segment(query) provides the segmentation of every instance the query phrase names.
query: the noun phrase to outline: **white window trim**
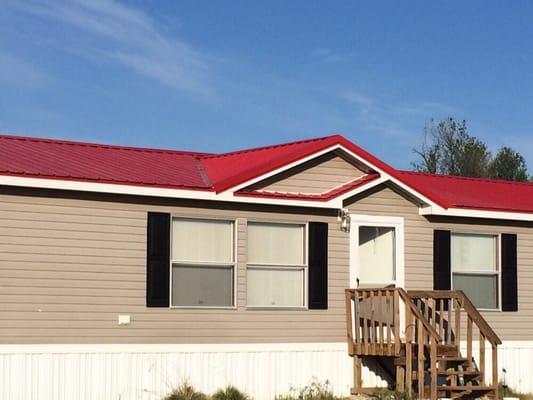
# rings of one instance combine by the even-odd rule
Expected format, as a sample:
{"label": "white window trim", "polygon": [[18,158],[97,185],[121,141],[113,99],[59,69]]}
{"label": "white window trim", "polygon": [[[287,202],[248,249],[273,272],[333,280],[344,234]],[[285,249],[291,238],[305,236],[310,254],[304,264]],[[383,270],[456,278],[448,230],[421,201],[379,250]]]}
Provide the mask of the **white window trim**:
{"label": "white window trim", "polygon": [[496,272],[492,273],[488,273],[485,271],[480,271],[458,272],[458,274],[465,274],[485,276],[497,276],[497,287],[498,291],[497,298],[497,308],[482,308],[476,307],[479,311],[488,312],[502,312],[502,299],[501,254],[501,234],[497,233],[470,231],[455,230],[450,232],[451,239],[450,240],[450,278],[451,288],[453,291],[453,276],[454,274],[452,262],[453,258],[453,240],[452,238],[454,234],[485,236],[496,237]]}
{"label": "white window trim", "polygon": [[[308,233],[309,229],[308,222],[296,221],[285,221],[261,219],[248,219],[246,224],[263,224],[296,225],[304,227],[304,238],[303,255],[304,261],[303,265],[298,264],[296,265],[283,264],[285,265],[275,264],[268,264],[248,263],[248,256],[249,249],[248,244],[248,239],[247,237],[246,262],[246,310],[299,310],[304,311],[308,310],[308,273],[309,269],[308,258],[308,253],[309,237]],[[285,306],[281,305],[277,306],[268,305],[248,305],[248,267],[260,269],[266,269],[270,268],[275,269],[281,269],[286,270],[290,268],[297,269],[303,269],[303,306]]]}
{"label": "white window trim", "polygon": [[[171,214],[170,235],[170,259],[169,266],[170,270],[169,279],[169,309],[207,309],[230,310],[237,310],[237,276],[238,264],[237,260],[238,254],[238,218],[229,218],[214,216],[213,217],[207,216],[186,215],[180,214]],[[233,262],[229,263],[203,262],[181,262],[173,260],[172,250],[173,238],[172,234],[174,221],[181,219],[216,221],[225,221],[233,223],[233,233],[232,237],[233,243]],[[173,282],[173,264],[210,266],[214,267],[219,266],[232,266],[233,269],[232,306],[185,306],[173,305],[172,298],[173,290],[172,286]]]}
{"label": "white window trim", "polygon": [[357,280],[359,267],[358,263],[359,255],[358,245],[356,245],[359,241],[359,226],[391,227],[395,229],[396,244],[395,257],[396,278],[394,282],[390,282],[396,287],[405,288],[405,252],[404,229],[404,218],[392,216],[378,216],[355,214],[350,214],[350,248],[349,287],[353,288],[357,288]]}

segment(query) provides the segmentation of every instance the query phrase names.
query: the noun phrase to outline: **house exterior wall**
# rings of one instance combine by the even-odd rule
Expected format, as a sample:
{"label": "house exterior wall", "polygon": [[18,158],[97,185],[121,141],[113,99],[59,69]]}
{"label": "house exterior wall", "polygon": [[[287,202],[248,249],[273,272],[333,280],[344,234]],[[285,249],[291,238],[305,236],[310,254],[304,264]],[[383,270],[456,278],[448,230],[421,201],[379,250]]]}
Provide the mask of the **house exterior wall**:
{"label": "house exterior wall", "polygon": [[[341,232],[334,216],[312,214],[301,209],[264,209],[210,208],[168,204],[162,205],[54,197],[0,194],[0,286],[0,343],[152,343],[302,341],[345,341],[343,291],[348,283],[349,249],[349,234]],[[178,216],[218,217],[236,219],[237,233],[237,306],[235,310],[145,308],[146,242],[146,215],[148,211],[168,212]],[[323,221],[329,223],[329,310],[251,310],[246,308],[246,219],[273,221]],[[386,186],[352,202],[346,207],[353,213],[404,217],[405,225],[405,285],[407,289],[433,289],[432,252],[433,229],[441,229],[485,233],[518,233],[518,274],[519,312],[484,311],[483,315],[503,340],[529,340],[533,319],[533,229],[527,224],[466,220],[456,222],[449,219],[431,220],[419,215],[417,205]],[[132,325],[118,327],[118,314],[131,315]]]}
{"label": "house exterior wall", "polygon": [[364,175],[365,172],[335,153],[330,153],[311,161],[306,165],[300,166],[284,173],[254,185],[253,188],[271,191],[297,193],[302,193],[319,194],[346,183]]}
{"label": "house exterior wall", "polygon": [[[337,393],[345,393],[351,382],[351,363],[345,352],[344,290],[348,283],[349,259],[349,234],[340,231],[336,216],[324,211],[296,208],[208,203],[12,189],[3,189],[0,195],[0,368],[0,393],[18,393],[16,399],[117,398],[157,399],[168,389],[186,377],[208,392],[231,381],[261,400],[308,383],[314,377],[321,381],[330,380]],[[237,229],[237,306],[235,310],[150,308],[145,307],[146,269],[146,215],[148,211],[168,212],[178,216],[235,218]],[[507,382],[513,387],[526,392],[533,392],[533,380],[527,366],[533,347],[530,332],[533,322],[533,270],[533,229],[527,224],[474,220],[429,219],[419,215],[416,203],[388,187],[380,187],[365,195],[347,201],[346,206],[352,213],[403,217],[405,228],[405,280],[407,289],[432,289],[432,242],[434,229],[443,229],[518,234],[519,309],[517,313],[483,312],[484,316],[504,342],[499,351],[500,367],[508,369]],[[329,223],[329,310],[246,310],[246,223],[251,219],[270,221],[321,221]],[[279,366],[279,373],[266,379],[272,386],[268,388],[257,381],[257,375]],[[379,377],[365,369],[364,385],[383,385]],[[118,326],[118,315],[131,315],[132,323],[128,326]],[[299,375],[281,366],[306,365]],[[213,345],[213,351],[203,351],[200,347]],[[237,377],[227,371],[246,371]],[[131,377],[123,375],[127,364]],[[91,392],[93,387],[102,388],[102,392]]]}
{"label": "house exterior wall", "polygon": [[[234,206],[213,208],[195,207],[177,202],[150,205],[139,202],[107,201],[60,197],[28,196],[3,193],[0,198],[0,343],[226,343],[271,342],[341,342],[345,341],[344,290],[348,283],[347,256],[347,234],[340,231],[335,216],[310,214],[300,209],[282,212],[280,208],[249,208],[245,211]],[[146,307],[146,228],[148,211],[168,212],[177,216],[229,218],[236,220],[237,234],[237,309],[178,309]],[[246,219],[270,221],[321,221],[329,223],[329,310],[246,310]],[[118,315],[130,315],[132,323],[127,326],[118,326]]]}
{"label": "house exterior wall", "polygon": [[481,311],[483,316],[503,341],[526,340],[532,340],[533,316],[533,224],[467,219],[435,218],[429,219],[418,214],[418,206],[400,194],[388,187],[381,187],[362,198],[348,201],[347,207],[351,213],[375,215],[398,216],[404,218],[405,240],[405,285],[407,289],[433,290],[433,230],[440,229],[463,232],[480,233],[514,233],[518,235],[518,312]]}

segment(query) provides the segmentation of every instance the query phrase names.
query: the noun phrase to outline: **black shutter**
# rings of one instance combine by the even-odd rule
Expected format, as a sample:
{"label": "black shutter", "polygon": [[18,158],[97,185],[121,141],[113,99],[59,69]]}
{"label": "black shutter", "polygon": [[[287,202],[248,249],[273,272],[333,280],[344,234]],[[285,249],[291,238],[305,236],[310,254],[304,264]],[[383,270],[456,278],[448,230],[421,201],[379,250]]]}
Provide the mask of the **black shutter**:
{"label": "black shutter", "polygon": [[170,214],[149,212],[147,224],[147,272],[146,303],[147,307],[169,307],[170,251]]}
{"label": "black shutter", "polygon": [[309,270],[308,271],[308,305],[309,309],[328,309],[328,223],[310,222],[308,236],[309,236],[308,255]]}
{"label": "black shutter", "polygon": [[501,261],[502,293],[502,311],[518,311],[518,290],[517,267],[517,235],[513,234],[501,234]]}
{"label": "black shutter", "polygon": [[450,231],[442,230],[435,230],[434,233],[433,256],[433,266],[434,290],[451,290],[451,235]]}

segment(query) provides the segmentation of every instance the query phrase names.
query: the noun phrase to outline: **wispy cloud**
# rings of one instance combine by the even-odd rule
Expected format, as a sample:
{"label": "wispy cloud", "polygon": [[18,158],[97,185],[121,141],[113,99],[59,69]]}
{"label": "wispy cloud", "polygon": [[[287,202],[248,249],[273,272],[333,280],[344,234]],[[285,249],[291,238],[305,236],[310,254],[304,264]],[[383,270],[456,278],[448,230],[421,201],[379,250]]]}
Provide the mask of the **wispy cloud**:
{"label": "wispy cloud", "polygon": [[42,70],[28,61],[5,51],[0,51],[0,81],[6,84],[14,83],[28,87],[42,87],[52,82],[52,78]]}
{"label": "wispy cloud", "polygon": [[57,22],[72,29],[75,33],[85,35],[84,48],[79,53],[93,60],[100,58],[119,64],[135,72],[169,87],[198,95],[207,96],[213,94],[209,84],[210,70],[210,58],[184,41],[164,35],[154,21],[147,13],[112,0],[58,0],[54,1],[38,0],[8,3],[13,9],[24,14],[31,15]]}
{"label": "wispy cloud", "polygon": [[348,110],[354,117],[361,128],[378,134],[383,137],[409,141],[415,135],[421,132],[424,124],[432,118],[439,119],[453,114],[457,111],[453,107],[443,103],[432,101],[423,101],[412,103],[408,103],[401,99],[383,95],[377,95],[371,96],[359,91],[347,90],[339,94],[340,99],[344,101],[348,106]]}

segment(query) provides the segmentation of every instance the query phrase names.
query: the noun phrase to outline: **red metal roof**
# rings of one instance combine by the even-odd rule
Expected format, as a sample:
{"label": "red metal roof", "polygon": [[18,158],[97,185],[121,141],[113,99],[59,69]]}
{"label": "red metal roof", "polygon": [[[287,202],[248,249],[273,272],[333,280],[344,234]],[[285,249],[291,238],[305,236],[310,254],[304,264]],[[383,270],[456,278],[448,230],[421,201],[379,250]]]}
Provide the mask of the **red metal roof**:
{"label": "red metal roof", "polygon": [[177,151],[137,148],[47,139],[0,135],[0,174],[44,178],[90,181],[106,183],[143,185],[206,190],[211,188],[211,184],[198,159],[205,154]]}
{"label": "red metal roof", "polygon": [[202,163],[212,182],[216,191],[220,192],[235,186],[289,164],[316,153],[322,150],[338,144],[338,135],[277,145],[250,149],[206,157],[202,159]]}
{"label": "red metal roof", "polygon": [[455,208],[474,209],[492,211],[503,211],[533,213],[533,183],[519,182],[439,175],[402,171],[398,171],[400,179],[407,185],[445,208]]}
{"label": "red metal roof", "polygon": [[[362,160],[383,171],[442,207],[533,213],[533,184],[424,174],[396,170],[340,135],[331,136],[216,155],[204,153],[128,147],[5,135],[0,135],[0,175],[137,185],[220,192],[247,182],[253,179],[336,146],[341,146]],[[359,186],[362,182],[354,181],[312,198],[305,194],[243,192],[239,195],[302,199],[326,201]]]}

